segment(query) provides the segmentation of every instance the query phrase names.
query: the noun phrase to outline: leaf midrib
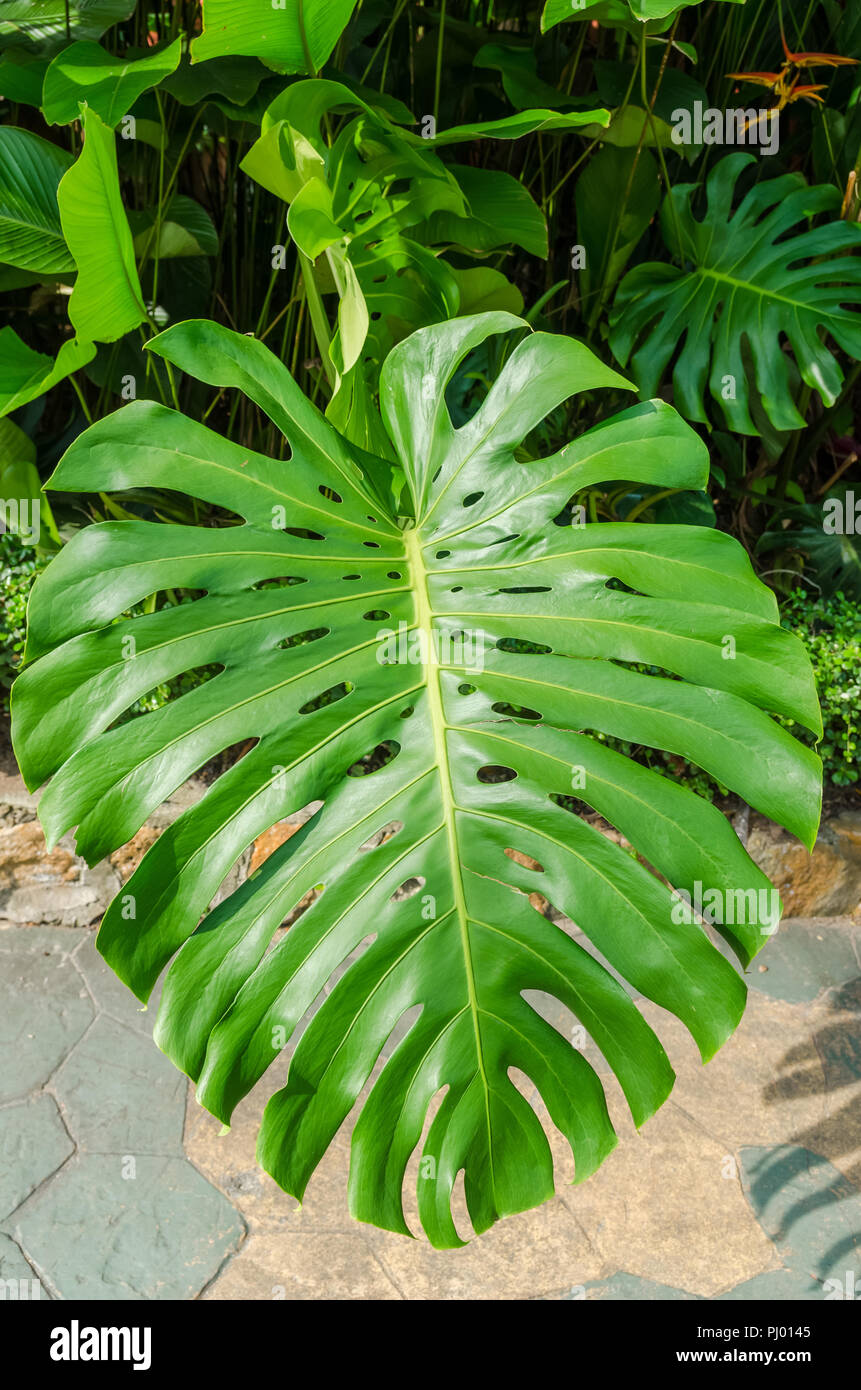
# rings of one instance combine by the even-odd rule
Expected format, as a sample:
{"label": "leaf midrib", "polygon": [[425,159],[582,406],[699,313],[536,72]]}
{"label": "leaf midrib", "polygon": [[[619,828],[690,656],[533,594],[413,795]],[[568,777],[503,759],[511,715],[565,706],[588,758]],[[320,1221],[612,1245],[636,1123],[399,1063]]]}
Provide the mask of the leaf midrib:
{"label": "leaf midrib", "polygon": [[449,865],[462,946],[469,1004],[476,1047],[477,1069],[483,1091],[486,1125],[491,1189],[495,1191],[492,1130],[490,1114],[490,1085],[484,1060],[474,966],[469,938],[469,915],[467,911],[455,820],[455,799],[449,771],[446,735],[447,723],[444,711],[440,681],[440,669],[434,658],[434,631],[427,573],[423,560],[421,539],[418,530],[406,531],[404,538],[416,602],[416,626],[426,634],[421,646],[428,658],[424,671],[433,739],[434,760],[439,770],[440,792],[449,858]]}

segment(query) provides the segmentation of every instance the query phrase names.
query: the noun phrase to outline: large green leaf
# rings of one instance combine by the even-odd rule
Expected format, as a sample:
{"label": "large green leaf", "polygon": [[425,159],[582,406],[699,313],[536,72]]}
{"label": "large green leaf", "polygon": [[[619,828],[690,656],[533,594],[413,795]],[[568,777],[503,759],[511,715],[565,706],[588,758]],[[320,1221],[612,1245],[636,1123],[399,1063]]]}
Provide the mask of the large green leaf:
{"label": "large green leaf", "polygon": [[[547,232],[542,213],[523,185],[501,171],[448,167],[427,142],[401,129],[394,120],[353,89],[332,80],[317,79],[290,84],[264,113],[260,136],[243,161],[242,169],[289,204],[287,223],[291,237],[308,263],[322,258],[339,296],[337,322],[328,351],[337,377],[329,414],[352,441],[387,454],[380,440],[373,400],[383,359],[394,344],[416,328],[456,315],[460,308],[460,280],[435,247],[447,239],[479,254],[510,237],[538,254],[547,255]],[[474,135],[511,135],[507,121],[469,128]],[[331,139],[338,116],[349,117]]]}
{"label": "large green leaf", "polygon": [[30,132],[13,127],[0,127],[0,261],[31,271],[46,273],[74,270],[74,262],[64,238],[57,201],[58,184],[72,163],[71,155]]}
{"label": "large green leaf", "polygon": [[514,115],[487,122],[472,123],[446,129],[427,139],[424,143],[437,147],[479,139],[518,139],[531,133],[576,131],[580,127],[608,126],[611,114],[605,109],[599,107],[593,110],[562,113],[547,109],[523,110]]}
{"label": "large green leaf", "polygon": [[315,73],[326,63],[356,7],[357,0],[214,0],[203,0],[203,33],[192,41],[191,50],[193,62],[236,55],[256,57],[277,71],[288,73]]}
{"label": "large green leaf", "polygon": [[113,25],[129,17],[135,9],[135,0],[0,0],[0,46],[24,44],[38,47],[42,52],[55,50],[68,44],[69,40],[98,39]]}
{"label": "large green leaf", "polygon": [[55,360],[28,347],[10,326],[0,328],[0,417],[44,394],[60,381],[92,360],[96,352],[95,345],[89,342],[70,339],[63,343]]}
{"label": "large green leaf", "polygon": [[[400,522],[380,505],[373,462],[338,436],[263,344],[203,321],[176,325],[152,345],[181,371],[246,392],[286,435],[290,461],[267,459],[158,404],[137,402],[93,426],[70,447],[49,485],[55,491],[177,488],[241,516],[245,524],[213,528],[126,521],[85,527],[37,581],[29,606],[28,666],[13,687],[14,742],[28,787],[47,785],[39,811],[51,844],[71,826],[89,863],[114,850],[203,762],[242,740],[255,746],[154,844],[104,919],[97,944],[105,959],[142,1000],[170,961],[155,1031],[160,1047],[198,1082],[198,1099],[224,1121],[299,1030],[285,1085],[267,1104],[258,1156],[277,1181],[297,1198],[390,1044],[391,1054],[374,1080],[353,1135],[350,1206],[358,1218],[406,1233],[401,1184],[429,1116],[418,1195],[421,1222],[436,1246],[460,1244],[449,1203],[459,1171],[476,1231],[553,1193],[551,1148],[511,1069],[528,1076],[571,1146],[582,1181],[615,1145],[601,1084],[588,1059],[523,996],[527,990],[552,995],[578,1021],[617,1076],[639,1125],[666,1099],[673,1069],[628,989],[678,1016],[708,1059],[739,1022],[745,983],[697,922],[685,922],[670,889],[734,894],[768,888],[729,824],[709,802],[604,746],[600,734],[675,751],[812,844],[818,819],[820,763],[770,716],[777,712],[821,730],[810,664],[736,542],[716,531],[682,526],[553,523],[579,488],[617,478],[681,488],[703,488],[708,456],[692,430],[663,402],[634,405],[546,458],[520,463],[514,452],[546,415],[573,394],[626,384],[579,342],[527,331],[475,415],[455,430],[444,400],[457,365],[492,334],[526,331],[523,320],[495,312],[420,330],[392,351],[382,372],[382,414],[411,499]],[[204,916],[224,876],[257,835],[302,806],[314,813],[238,890]],[[136,698],[182,671],[223,668],[184,697],[132,723],[115,722]],[[759,915],[727,910],[718,928],[745,964],[777,924],[771,906]],[[567,808],[571,789],[622,831],[654,873]],[[167,585],[198,592],[197,601],[123,621],[136,601]],[[577,930],[554,924],[529,904],[534,890],[570,916]],[[307,908],[285,932],[279,926],[300,902]]]}
{"label": "large green leaf", "polygon": [[34,444],[24,432],[9,418],[1,418],[0,423],[0,502],[5,510],[1,519],[6,524],[5,506],[12,500],[19,505],[18,528],[33,544],[59,544],[59,536],[49,503],[41,490],[40,478],[35,464],[36,452]]}
{"label": "large green leaf", "polygon": [[178,38],[168,46],[135,60],[121,59],[107,52],[97,43],[86,41],[73,44],[57,55],[48,69],[44,82],[42,108],[45,119],[49,124],[66,124],[79,117],[79,104],[83,99],[112,129],[130,111],[135,102],[144,92],[157,85],[175,70],[182,56],[182,40]]}
{"label": "large green leaf", "polygon": [[443,206],[432,210],[417,232],[421,239],[435,245],[450,243],[473,253],[482,254],[510,243],[523,247],[529,254],[547,259],[548,251],[548,230],[543,214],[526,187],[511,175],[501,170],[453,164],[447,167],[467,202],[463,212]]}
{"label": "large green leaf", "polygon": [[[581,19],[591,20],[596,19],[602,24],[629,27],[635,22],[635,27],[646,24],[664,29],[672,16],[685,9],[704,2],[701,0],[546,0],[541,20],[541,32],[546,32],[562,22]],[[724,0],[724,3],[744,4],[746,0]]]}
{"label": "large green leaf", "polygon": [[44,76],[48,66],[48,59],[23,48],[12,48],[2,52],[0,59],[0,92],[7,101],[25,104],[37,107],[41,105],[41,96]]}
{"label": "large green leaf", "polygon": [[577,182],[575,193],[578,238],[586,254],[580,279],[582,296],[586,299],[600,288],[610,288],[616,283],[658,208],[660,200],[660,184],[656,162],[647,150],[623,149],[606,144],[587,164]]}
{"label": "large green leaf", "polygon": [[502,85],[508,99],[518,111],[543,107],[554,109],[567,104],[576,104],[579,100],[552,86],[541,78],[537,71],[537,57],[534,47],[508,41],[504,43],[493,42],[483,45],[474,58],[475,68],[497,70],[501,75]]}
{"label": "large green leaf", "polygon": [[84,146],[80,156],[61,181],[58,194],[63,231],[79,272],[69,304],[69,316],[80,337],[92,341],[113,342],[145,321],[147,317],[137,272],[132,237],[120,193],[114,132],[87,106],[82,111]]}
{"label": "large green leaf", "polygon": [[804,425],[791,391],[790,361],[781,345],[785,337],[802,379],[832,405],[840,392],[844,374],[824,335],[855,360],[861,358],[861,316],[852,306],[861,303],[861,268],[858,258],[844,254],[861,246],[861,227],[838,220],[798,230],[798,223],[840,206],[840,192],[831,186],[809,188],[800,174],[787,174],[755,184],[732,210],[736,180],[755,157],[737,152],[719,161],[707,180],[707,208],[701,221],[693,214],[692,201],[697,185],[676,185],[662,207],[662,233],[673,254],[691,267],[682,269],[663,261],[636,266],[620,284],[611,318],[611,346],[621,364],[630,362],[645,397],[655,393],[672,358],[674,402],[689,419],[708,422],[704,396],[706,385],[730,429],[746,434],[759,433],[751,416],[751,395],[755,391],[769,420],[776,429],[789,430]]}

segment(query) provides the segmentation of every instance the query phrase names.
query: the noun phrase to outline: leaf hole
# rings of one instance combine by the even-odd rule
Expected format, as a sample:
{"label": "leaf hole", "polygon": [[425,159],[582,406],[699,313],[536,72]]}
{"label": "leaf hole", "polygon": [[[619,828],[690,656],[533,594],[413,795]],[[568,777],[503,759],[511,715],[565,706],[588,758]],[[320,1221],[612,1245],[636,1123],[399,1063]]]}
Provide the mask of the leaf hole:
{"label": "leaf hole", "polygon": [[506,766],[489,764],[477,770],[476,777],[479,782],[487,784],[498,784],[515,780],[519,774],[513,769]]}
{"label": "leaf hole", "polygon": [[508,718],[535,721],[540,721],[543,717],[541,713],[528,707],[523,707],[506,702],[498,701],[491,705],[493,711]]}
{"label": "leaf hole", "polygon": [[533,872],[544,873],[544,868],[537,860],[523,852],[510,847],[504,848],[504,854],[511,860],[521,866]]}
{"label": "leaf hole", "polygon": [[281,529],[286,533],[297,538],[308,540],[321,541],[325,539],[323,535],[315,531],[299,527],[285,527]]}
{"label": "leaf hole", "polygon": [[318,488],[319,493],[325,498],[340,505],[343,501],[342,497],[334,490],[321,484]]}
{"label": "leaf hole", "polygon": [[379,744],[368,753],[354,763],[347,771],[347,776],[354,777],[361,777],[369,775],[380,770],[394,760],[401,751],[401,745],[393,740],[387,740]]}
{"label": "leaf hole", "polygon": [[313,642],[321,639],[330,634],[331,629],[327,627],[322,627],[293,634],[283,639],[277,644],[280,649],[288,649]]}
{"label": "leaf hole", "polygon": [[414,896],[426,883],[426,879],[421,876],[415,876],[407,879],[396,889],[391,898],[392,901],[404,901]]}
{"label": "leaf hole", "polygon": [[302,715],[313,713],[334,703],[344,698],[354,690],[353,682],[343,682],[325,690],[301,706],[298,713]]}
{"label": "leaf hole", "polygon": [[283,576],[262,580],[257,582],[251,587],[255,591],[259,591],[274,588],[288,587],[309,582],[306,577],[287,576]]}
{"label": "leaf hole", "polygon": [[359,847],[358,853],[365,853],[379,847],[391,839],[403,829],[404,823],[398,819],[390,822],[372,835]]}
{"label": "leaf hole", "polygon": [[535,643],[523,638],[507,638],[499,639],[496,645],[499,650],[516,654],[550,654],[553,649],[545,644]]}
{"label": "leaf hole", "polygon": [[462,505],[465,507],[471,507],[481,500],[485,494],[483,491],[478,491],[469,494],[463,498]]}
{"label": "leaf hole", "polygon": [[519,587],[508,587],[499,589],[497,592],[501,594],[518,594],[541,593],[552,592],[551,586],[521,586]]}

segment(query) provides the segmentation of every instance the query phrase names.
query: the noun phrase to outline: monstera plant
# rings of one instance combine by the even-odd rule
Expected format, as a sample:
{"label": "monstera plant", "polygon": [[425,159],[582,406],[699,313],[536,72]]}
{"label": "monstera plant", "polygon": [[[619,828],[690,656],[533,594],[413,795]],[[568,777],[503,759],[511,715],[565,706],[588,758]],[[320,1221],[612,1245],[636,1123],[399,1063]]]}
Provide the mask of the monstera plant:
{"label": "monstera plant", "polygon": [[[85,527],[50,565],[31,595],[26,668],[13,688],[14,742],[29,787],[47,785],[39,811],[50,842],[76,825],[79,851],[92,863],[127,841],[161,802],[206,761],[243,741],[247,751],[156,841],[105,916],[97,941],[104,959],[143,1001],[168,965],[156,1027],[157,1043],[197,1084],[198,1099],[224,1122],[285,1048],[291,1049],[286,1084],[269,1099],[259,1137],[259,1161],[296,1198],[369,1082],[353,1135],[349,1199],[356,1218],[409,1234],[401,1196],[408,1163],[420,1150],[419,1219],[436,1247],[461,1244],[450,1198],[459,1173],[474,1231],[545,1200],[554,1190],[550,1143],[517,1078],[528,1076],[575,1155],[577,1181],[592,1174],[616,1143],[601,1082],[584,1051],[597,1048],[618,1080],[638,1126],[663,1103],[675,1079],[663,1046],[634,1001],[644,996],[684,1022],[707,1060],[735,1029],[745,1004],[745,982],[699,921],[675,912],[681,891],[758,892],[768,885],[717,808],[607,746],[601,735],[662,748],[692,760],[810,845],[818,820],[820,761],[771,717],[783,714],[821,731],[810,665],[736,541],[708,528],[560,522],[577,490],[613,478],[694,490],[706,484],[707,452],[689,426],[663,402],[636,403],[547,457],[523,461],[522,441],[566,398],[628,385],[578,341],[531,331],[521,319],[496,311],[421,329],[392,350],[381,373],[381,414],[405,482],[398,495],[389,466],[348,444],[302,394],[281,362],[260,343],[207,322],[179,323],[150,344],[169,363],[215,386],[241,389],[271,416],[290,446],[286,462],[262,456],[157,403],[134,402],[80,435],[54,473],[51,490],[181,489],[228,512],[224,525],[195,527],[126,520]],[[474,415],[455,430],[445,392],[463,359],[493,333],[520,338]],[[311,808],[301,828],[212,909],[220,886],[242,853],[275,822]],[[135,700],[161,682],[202,667],[209,679],[142,720],[117,721]],[[744,967],[777,924],[727,913],[716,927]],[[583,1050],[539,1013],[532,992],[553,996],[591,1039]],[[167,586],[189,592],[190,602],[128,618],[139,600]],[[636,857],[576,813],[579,801],[608,819],[637,851]]]}
{"label": "monstera plant", "polygon": [[844,375],[829,339],[853,358],[861,357],[861,320],[854,306],[861,304],[861,271],[856,254],[861,244],[861,226],[837,219],[812,227],[807,220],[840,206],[840,193],[830,185],[809,187],[800,173],[789,173],[754,184],[732,209],[737,182],[755,162],[752,154],[734,153],[721,160],[708,176],[706,214],[699,220],[691,208],[696,184],[677,185],[663,204],[661,222],[667,246],[684,264],[683,270],[661,261],[637,265],[621,283],[612,314],[611,347],[623,366],[629,361],[644,394],[655,393],[671,360],[675,402],[688,419],[706,423],[706,387],[729,428],[744,434],[758,433],[751,414],[751,397],[756,397],[775,430],[793,430],[805,424],[793,398],[792,359],[803,382],[830,406],[838,399]]}

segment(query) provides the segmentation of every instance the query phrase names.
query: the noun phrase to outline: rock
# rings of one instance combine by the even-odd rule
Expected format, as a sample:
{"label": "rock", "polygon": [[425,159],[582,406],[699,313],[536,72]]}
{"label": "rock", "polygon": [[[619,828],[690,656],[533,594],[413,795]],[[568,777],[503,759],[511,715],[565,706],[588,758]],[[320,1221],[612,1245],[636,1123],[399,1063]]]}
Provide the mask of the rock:
{"label": "rock", "polygon": [[158,839],[160,834],[160,829],[148,824],[143,826],[128,843],[110,856],[110,862],[119,875],[120,879],[123,884],[128,880],[139,865],[145,854]]}
{"label": "rock", "polygon": [[51,924],[71,927],[86,926],[102,916],[108,904],[94,886],[79,884],[48,885],[40,884],[14,890],[2,906],[2,915],[14,924]]}
{"label": "rock", "polygon": [[861,915],[861,814],[850,810],[822,824],[812,855],[797,839],[760,817],[751,832],[747,848],[751,856],[782,895],[785,916],[801,917]]}
{"label": "rock", "polygon": [[250,872],[252,873],[276,850],[297,832],[302,824],[292,819],[278,822],[268,830],[258,837],[253,846],[250,864]]}
{"label": "rock", "polygon": [[7,890],[26,884],[54,884],[72,881],[77,877],[78,869],[74,853],[62,845],[48,852],[41,826],[35,820],[0,829],[0,891]]}

